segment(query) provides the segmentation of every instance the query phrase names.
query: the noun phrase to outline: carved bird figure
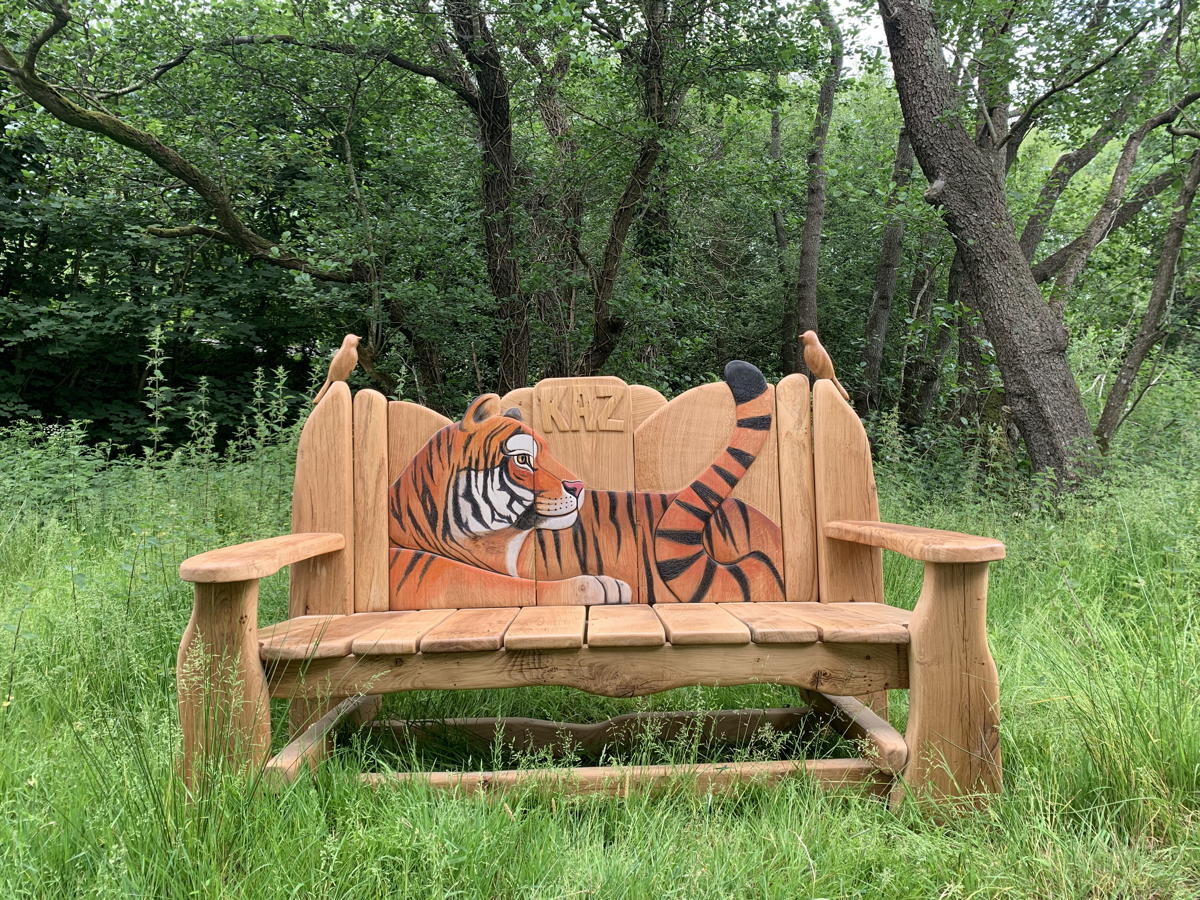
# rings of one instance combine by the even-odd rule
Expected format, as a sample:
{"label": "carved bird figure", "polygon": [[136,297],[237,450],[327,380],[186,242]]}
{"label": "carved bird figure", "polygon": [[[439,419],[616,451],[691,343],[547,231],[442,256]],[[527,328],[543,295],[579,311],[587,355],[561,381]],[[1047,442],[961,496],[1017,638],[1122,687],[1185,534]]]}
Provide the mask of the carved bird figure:
{"label": "carved bird figure", "polygon": [[360,340],[359,335],[349,334],[344,337],[341,345],[332,358],[324,384],[313,400],[314,405],[320,402],[323,397],[334,383],[346,380],[357,364],[358,360],[357,346]]}
{"label": "carved bird figure", "polygon": [[815,331],[809,330],[801,335],[804,362],[815,378],[831,380],[839,392],[846,401],[850,399],[848,393],[837,378],[832,360],[820,341]]}

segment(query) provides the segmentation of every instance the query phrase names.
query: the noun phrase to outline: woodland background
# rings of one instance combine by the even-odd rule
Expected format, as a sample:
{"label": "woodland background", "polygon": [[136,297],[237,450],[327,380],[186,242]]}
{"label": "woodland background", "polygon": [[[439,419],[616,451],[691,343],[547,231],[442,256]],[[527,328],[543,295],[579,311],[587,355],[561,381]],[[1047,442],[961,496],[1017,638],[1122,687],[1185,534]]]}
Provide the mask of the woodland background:
{"label": "woodland background", "polygon": [[[1198,52],[1192,4],[1093,0],[882,0],[880,6],[782,0],[367,0],[72,2],[0,0],[0,897],[35,897],[943,897],[1200,897],[1200,344]],[[316,776],[276,795],[247,777],[215,778],[189,797],[177,779],[176,650],[193,602],[177,564],[206,549],[287,532],[297,430],[331,352],[348,330],[364,336],[357,382],[458,415],[471,395],[551,375],[607,371],[672,393],[717,376],[727,358],[750,359],[773,377],[797,367],[795,333],[816,325],[869,427],[884,519],[995,536],[1009,555],[992,569],[987,620],[1001,681],[1005,791],[985,808],[944,821],[846,792],[824,795],[803,779],[713,797],[685,783],[623,799],[533,789],[496,798],[362,787],[359,772],[815,757],[856,753],[827,734],[802,743],[770,731],[725,752],[653,733],[596,756],[520,754],[508,747],[345,740]],[[642,709],[716,709],[795,705],[794,691],[764,686],[684,689],[630,701],[557,688],[409,693],[387,698],[383,716],[408,719],[509,715],[587,722]],[[886,555],[887,601],[910,609],[920,590],[921,564]],[[263,580],[259,622],[286,617],[287,574]],[[904,728],[906,691],[890,696],[892,723]],[[277,702],[275,746],[283,746],[287,713]]]}
{"label": "woodland background", "polygon": [[[137,450],[150,430],[181,436],[190,410],[202,409],[225,441],[244,416],[260,369],[298,399],[344,332],[363,334],[361,383],[456,414],[469,396],[556,375],[610,372],[672,393],[715,376],[729,357],[751,360],[773,376],[800,369],[795,335],[817,327],[864,416],[897,424],[921,444],[970,443],[1010,470],[1051,468],[1060,478],[1092,470],[1131,407],[1154,385],[1196,369],[1200,286],[1193,198],[1200,173],[1200,68],[1190,6],[1181,3],[1033,0],[851,4],[694,0],[501,2],[416,0],[152,3],[5,1],[0,92],[0,420],[88,421],[89,436]],[[145,404],[152,343],[169,393],[158,415]],[[942,56],[910,51],[933,42]]]}

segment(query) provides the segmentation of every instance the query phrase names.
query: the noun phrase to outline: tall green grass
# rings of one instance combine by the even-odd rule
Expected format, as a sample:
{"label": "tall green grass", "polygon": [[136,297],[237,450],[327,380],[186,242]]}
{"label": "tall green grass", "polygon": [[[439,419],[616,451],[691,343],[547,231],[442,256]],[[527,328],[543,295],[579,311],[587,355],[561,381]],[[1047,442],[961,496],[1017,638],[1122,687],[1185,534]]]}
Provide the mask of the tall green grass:
{"label": "tall green grass", "polygon": [[[252,779],[221,779],[187,804],[172,772],[179,736],[174,711],[174,654],[192,599],[175,574],[180,559],[211,546],[283,532],[287,526],[293,432],[266,389],[263,410],[227,456],[217,458],[200,420],[189,444],[132,461],[86,445],[79,429],[20,427],[0,435],[0,829],[0,892],[3,896],[326,897],[936,897],[1194,897],[1200,894],[1200,528],[1197,416],[1151,453],[1130,454],[1103,480],[1064,500],[1004,479],[989,484],[986,441],[953,464],[914,457],[897,436],[881,440],[880,485],[887,519],[993,534],[1008,543],[1009,558],[992,569],[990,629],[1002,680],[1006,792],[989,808],[943,824],[851,794],[824,795],[801,781],[713,798],[679,787],[626,799],[577,798],[535,788],[493,800],[428,792],[418,784],[371,791],[353,777],[363,765],[485,765],[515,762],[502,748],[437,747],[416,753],[355,738],[310,781],[273,795]],[[559,688],[405,695],[389,699],[389,712],[410,717],[515,714],[588,721],[633,709],[784,705],[795,701],[784,688],[688,689],[642,700],[609,700]],[[919,590],[920,566],[892,557],[885,578],[891,602],[911,606]],[[639,762],[698,758],[702,749],[647,740],[628,752]],[[286,607],[286,575],[265,581],[260,620],[280,619]],[[895,694],[894,719],[904,721],[903,693]],[[547,757],[514,760],[522,765],[552,765]],[[1149,406],[1140,427],[1163,411]],[[779,751],[769,742],[749,753]]]}

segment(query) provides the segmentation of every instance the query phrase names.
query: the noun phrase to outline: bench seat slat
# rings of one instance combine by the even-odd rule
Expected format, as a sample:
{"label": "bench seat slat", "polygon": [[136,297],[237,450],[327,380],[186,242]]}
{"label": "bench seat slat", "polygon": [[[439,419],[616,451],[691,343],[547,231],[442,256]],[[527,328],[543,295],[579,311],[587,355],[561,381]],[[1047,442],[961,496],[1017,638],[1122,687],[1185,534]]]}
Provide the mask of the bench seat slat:
{"label": "bench seat slat", "polygon": [[820,630],[804,614],[803,608],[811,603],[739,603],[721,604],[722,608],[743,622],[749,629],[753,643],[811,643],[820,640]]}
{"label": "bench seat slat", "polygon": [[417,653],[421,639],[432,629],[453,613],[454,609],[429,609],[395,613],[379,626],[363,632],[352,642],[351,651],[356,655],[405,655]]}
{"label": "bench seat slat", "polygon": [[663,623],[668,641],[676,645],[721,644],[745,644],[751,641],[750,631],[743,622],[716,604],[693,604],[667,603],[652,607]]}
{"label": "bench seat slat", "polygon": [[296,617],[259,630],[260,655],[265,659],[286,660],[316,659],[342,657],[350,654],[353,641],[364,631],[376,628],[395,613],[380,613],[344,615],[313,615]]}
{"label": "bench seat slat", "polygon": [[589,608],[586,641],[590,647],[661,646],[666,640],[663,624],[651,606],[638,604],[627,606],[593,606]]}
{"label": "bench seat slat", "polygon": [[419,649],[423,653],[457,652],[497,650],[503,646],[504,635],[519,611],[518,607],[482,608],[457,610],[433,628],[421,638]]}
{"label": "bench seat slat", "polygon": [[842,643],[909,643],[908,623],[912,613],[879,603],[869,602],[864,603],[836,602],[803,604],[805,608],[802,615],[820,631],[820,641]]}
{"label": "bench seat slat", "polygon": [[541,606],[522,608],[505,634],[504,643],[506,649],[515,650],[578,648],[583,647],[586,624],[586,606]]}
{"label": "bench seat slat", "polygon": [[499,650],[570,649],[584,647],[625,647],[704,644],[847,643],[908,644],[909,611],[877,603],[730,603],[726,604],[674,604],[614,606],[515,607],[454,610],[448,609],[362,613],[346,616],[301,616],[259,630],[261,657],[268,660],[300,660],[358,656]]}

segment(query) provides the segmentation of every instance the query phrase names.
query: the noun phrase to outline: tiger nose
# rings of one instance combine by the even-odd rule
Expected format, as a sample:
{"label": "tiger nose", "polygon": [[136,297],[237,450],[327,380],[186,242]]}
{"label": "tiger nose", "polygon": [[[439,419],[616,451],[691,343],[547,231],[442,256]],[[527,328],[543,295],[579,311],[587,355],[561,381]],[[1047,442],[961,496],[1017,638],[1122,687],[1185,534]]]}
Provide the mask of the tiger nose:
{"label": "tiger nose", "polygon": [[577,498],[583,493],[584,485],[582,481],[563,481],[563,488],[576,498]]}

